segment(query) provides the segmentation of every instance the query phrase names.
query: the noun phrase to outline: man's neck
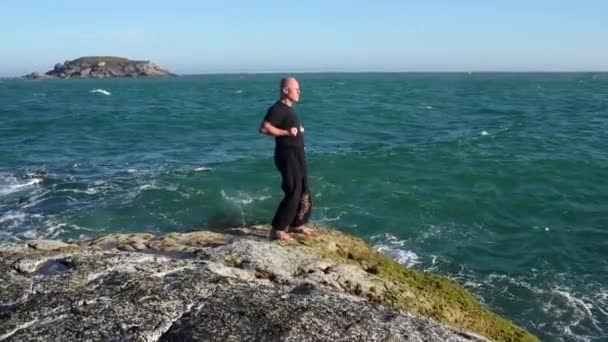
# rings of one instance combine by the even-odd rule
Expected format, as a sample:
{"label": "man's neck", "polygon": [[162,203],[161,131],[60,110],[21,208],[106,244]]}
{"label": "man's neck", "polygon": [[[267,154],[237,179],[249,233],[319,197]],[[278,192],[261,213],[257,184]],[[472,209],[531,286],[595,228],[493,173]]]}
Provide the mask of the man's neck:
{"label": "man's neck", "polygon": [[282,103],[289,107],[292,107],[293,106],[293,102],[287,98],[284,98],[280,100]]}

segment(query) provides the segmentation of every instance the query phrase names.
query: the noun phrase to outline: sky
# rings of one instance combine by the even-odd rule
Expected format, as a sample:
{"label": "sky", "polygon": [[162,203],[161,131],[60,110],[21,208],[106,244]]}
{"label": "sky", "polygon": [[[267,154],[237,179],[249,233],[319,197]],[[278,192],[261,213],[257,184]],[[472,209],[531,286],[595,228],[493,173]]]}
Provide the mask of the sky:
{"label": "sky", "polygon": [[262,72],[310,72],[529,71],[608,71],[608,1],[604,0],[367,0],[312,0],[296,1],[234,0],[230,1],[182,0],[163,1],[109,0],[86,1],[58,0],[3,0],[0,9],[0,76],[18,76],[34,71],[48,71],[57,63],[83,56],[108,55],[150,60],[178,74]]}

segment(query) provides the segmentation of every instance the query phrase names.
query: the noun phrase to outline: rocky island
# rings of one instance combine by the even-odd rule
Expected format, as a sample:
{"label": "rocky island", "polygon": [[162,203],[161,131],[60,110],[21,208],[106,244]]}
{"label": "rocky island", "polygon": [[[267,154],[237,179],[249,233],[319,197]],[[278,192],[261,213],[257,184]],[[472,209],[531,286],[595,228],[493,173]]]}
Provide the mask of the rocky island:
{"label": "rocky island", "polygon": [[34,72],[24,76],[24,78],[33,79],[42,79],[59,78],[63,79],[72,78],[97,78],[120,77],[170,76],[175,76],[174,74],[149,61],[130,60],[126,58],[106,56],[96,56],[92,57],[81,57],[74,60],[68,60],[63,63],[57,63],[53,69],[43,74],[38,72]]}
{"label": "rocky island", "polygon": [[267,225],[217,230],[207,230],[159,235],[144,233],[107,235],[92,239],[63,241],[43,240],[0,246],[0,341],[318,341],[537,341],[535,336],[489,310],[457,283],[444,277],[403,266],[372,248],[361,239],[321,226],[315,226],[315,234],[287,242],[274,242],[267,239]]}

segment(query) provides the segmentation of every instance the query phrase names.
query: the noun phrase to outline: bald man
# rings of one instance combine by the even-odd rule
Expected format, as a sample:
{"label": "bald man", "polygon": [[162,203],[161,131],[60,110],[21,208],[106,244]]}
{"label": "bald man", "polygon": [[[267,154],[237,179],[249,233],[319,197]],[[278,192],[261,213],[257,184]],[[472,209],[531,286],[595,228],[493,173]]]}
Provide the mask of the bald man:
{"label": "bald man", "polygon": [[310,229],[304,226],[308,222],[312,206],[312,201],[308,186],[306,158],[304,147],[304,129],[293,109],[293,105],[300,100],[300,90],[298,81],[292,77],[284,77],[280,83],[280,99],[269,108],[260,126],[260,133],[275,137],[275,147],[274,158],[275,164],[282,177],[282,188],[284,196],[277,209],[272,222],[272,228],[269,235],[271,239],[286,240],[291,240],[290,233],[303,234],[310,234]]}

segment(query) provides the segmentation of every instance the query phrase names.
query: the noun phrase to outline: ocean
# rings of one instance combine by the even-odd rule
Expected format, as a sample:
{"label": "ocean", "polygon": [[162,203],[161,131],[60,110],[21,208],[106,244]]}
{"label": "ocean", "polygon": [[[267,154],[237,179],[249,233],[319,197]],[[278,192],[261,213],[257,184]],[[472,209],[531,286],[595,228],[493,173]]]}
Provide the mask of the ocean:
{"label": "ocean", "polygon": [[[340,73],[294,75],[301,81],[301,102],[294,107],[304,127],[314,205],[312,220],[361,237],[406,265],[448,276],[460,282],[489,307],[548,341],[608,341],[608,73]],[[186,76],[170,78],[44,80],[0,79],[0,243],[18,242],[25,239],[90,237],[112,232],[183,232],[207,226],[220,227],[269,223],[281,197],[280,178],[273,162],[274,139],[257,133],[260,121],[277,96],[280,75],[264,74]]]}

